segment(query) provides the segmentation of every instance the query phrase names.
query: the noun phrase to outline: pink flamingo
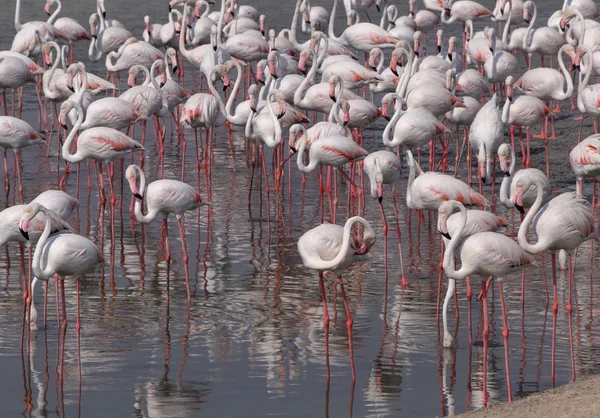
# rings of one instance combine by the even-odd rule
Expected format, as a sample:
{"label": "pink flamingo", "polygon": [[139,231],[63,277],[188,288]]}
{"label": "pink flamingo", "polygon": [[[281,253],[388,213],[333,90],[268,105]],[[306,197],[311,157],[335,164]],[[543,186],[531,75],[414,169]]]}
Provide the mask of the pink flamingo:
{"label": "pink flamingo", "polygon": [[[44,11],[50,16],[47,22],[53,25],[59,31],[65,35],[69,40],[71,55],[71,60],[73,60],[73,54],[72,44],[75,42],[86,39],[91,40],[92,38],[85,28],[74,19],[67,17],[58,17],[62,9],[62,2],[59,0],[47,0]],[[50,14],[50,9],[53,4],[57,4],[57,8],[54,13]]]}
{"label": "pink flamingo", "polygon": [[106,56],[105,65],[107,70],[112,74],[117,73],[117,75],[124,70],[128,70],[135,65],[141,65],[148,68],[156,61],[163,58],[163,54],[157,49],[147,42],[139,41],[134,38],[130,38],[116,51],[111,52]]}
{"label": "pink flamingo", "polygon": [[37,330],[37,312],[33,302],[36,282],[40,280],[46,281],[57,274],[61,286],[63,319],[62,326],[64,334],[67,326],[66,311],[66,301],[64,289],[64,279],[68,276],[76,276],[77,298],[77,316],[75,328],[78,335],[81,327],[80,320],[80,305],[79,286],[80,276],[95,270],[104,264],[104,258],[100,249],[91,240],[76,234],[60,234],[50,237],[52,226],[51,216],[53,212],[36,202],[32,202],[24,209],[24,213],[19,223],[19,228],[25,239],[29,240],[28,228],[31,220],[41,211],[46,218],[43,232],[37,243],[33,256],[32,267],[34,278],[31,284],[31,298],[30,329]]}
{"label": "pink flamingo", "polygon": [[[449,279],[460,280],[472,275],[498,277],[503,320],[503,328],[502,333],[504,340],[506,378],[509,402],[512,402],[512,396],[508,350],[508,340],[509,330],[505,307],[502,277],[521,270],[534,262],[533,258],[512,239],[505,235],[494,232],[482,232],[473,234],[463,241],[460,253],[461,265],[459,270],[455,270],[455,253],[464,236],[465,227],[467,223],[467,212],[463,204],[457,201],[450,200],[441,204],[438,210],[439,216],[438,229],[450,242],[444,253],[443,267]],[[488,324],[487,298],[488,284],[482,280],[484,320],[483,338],[484,344],[484,405],[487,405],[487,358],[489,329]],[[461,211],[461,221],[457,231],[453,236],[449,236],[446,217],[456,212]],[[450,282],[449,287],[454,286],[454,283]]]}
{"label": "pink flamingo", "polygon": [[595,178],[600,176],[600,134],[596,134],[588,137],[576,145],[570,152],[569,159],[572,169],[575,174],[577,179],[576,187],[577,197],[583,197],[583,184],[584,178]]}
{"label": "pink flamingo", "polygon": [[365,158],[363,168],[370,180],[371,194],[372,198],[378,199],[382,216],[384,243],[384,259],[386,274],[387,272],[387,238],[388,228],[385,214],[383,206],[383,185],[390,185],[393,200],[396,223],[396,236],[397,234],[401,271],[401,284],[404,289],[408,284],[404,272],[401,239],[401,235],[396,198],[396,188],[401,176],[401,161],[393,152],[382,150],[371,153]]}
{"label": "pink flamingo", "polygon": [[533,27],[537,17],[537,7],[533,1],[528,1],[524,6],[528,8],[533,8],[533,16],[529,24],[527,32],[523,41],[523,50],[527,52],[529,56],[529,65],[528,69],[531,69],[531,65],[533,53],[538,53],[541,57],[542,68],[544,65],[544,56],[548,55],[553,56],[559,53],[559,50],[567,43],[564,36],[556,29],[547,26],[543,26],[534,30]]}
{"label": "pink flamingo", "polygon": [[[185,272],[188,305],[191,301],[191,297],[189,281],[188,256],[183,223],[184,213],[210,204],[202,201],[202,197],[196,189],[185,183],[176,180],[164,179],[154,181],[146,186],[145,176],[141,168],[136,165],[130,165],[127,169],[125,175],[135,200],[135,206],[134,211],[137,221],[144,224],[148,224],[154,220],[159,213],[163,216],[163,224],[166,234],[166,245],[167,249],[166,262],[170,262],[171,255],[168,240],[168,224],[167,219],[169,214],[174,213],[177,219],[183,251],[183,261]],[[145,216],[142,212],[142,202],[147,208],[148,212]]]}
{"label": "pink flamingo", "polygon": [[20,151],[22,148],[36,144],[44,144],[45,136],[34,129],[26,122],[17,118],[9,116],[0,116],[0,145],[4,150],[4,165],[5,187],[6,192],[8,195],[8,164],[6,152],[7,149],[12,149],[15,154],[15,167],[18,175],[19,187],[19,193],[21,197],[21,201],[23,201],[23,188],[21,174],[22,170],[20,160],[21,160]]}
{"label": "pink flamingo", "polygon": [[[331,271],[337,276],[340,286],[346,312],[351,369],[353,381],[356,380],[353,352],[352,333],[353,320],[350,310],[341,273],[355,262],[362,261],[375,242],[375,233],[368,221],[361,217],[356,216],[347,220],[344,227],[333,224],[322,224],[304,233],[298,240],[298,250],[302,259],[304,266],[310,269],[318,271],[323,306],[325,315],[324,320],[326,351],[328,356],[328,339],[329,317],[324,282],[324,272]],[[362,240],[358,239],[352,232],[352,227],[357,222],[365,228]],[[327,367],[327,374],[329,379],[329,367]]]}
{"label": "pink flamingo", "polygon": [[[504,126],[501,119],[501,114],[496,93],[492,98],[480,109],[472,123],[470,129],[469,142],[473,151],[477,154],[479,178],[482,183],[485,183],[487,178],[492,177],[492,187],[495,183],[495,159],[498,148],[503,141],[504,137]],[[469,164],[469,172],[470,170],[470,158],[468,158]],[[492,191],[492,205],[493,203],[493,189]],[[481,182],[480,184],[480,193],[481,191]]]}
{"label": "pink flamingo", "polygon": [[[569,318],[569,326],[571,357],[572,377],[575,381],[575,371],[572,330],[572,317],[571,289],[575,266],[575,260],[572,260],[572,251],[585,241],[598,238],[593,214],[587,201],[576,197],[575,193],[563,193],[552,200],[542,208],[544,196],[544,184],[536,177],[531,178],[527,177],[520,180],[517,184],[511,199],[519,211],[523,214],[523,196],[534,185],[537,189],[537,196],[533,205],[525,217],[518,233],[519,245],[531,255],[551,250],[552,256],[553,288],[554,297],[553,308],[554,318],[552,352],[552,382],[554,386],[555,376],[555,353],[556,323],[558,307],[558,302],[556,278],[556,251],[565,250],[568,255],[568,296],[567,311]],[[527,234],[532,221],[537,235],[537,241],[534,245],[528,242]]]}
{"label": "pink flamingo", "polygon": [[[551,109],[546,106],[541,100],[533,96],[522,95],[513,101],[513,77],[509,76],[506,80],[506,92],[507,98],[502,113],[502,121],[505,125],[510,126],[511,139],[511,143],[514,148],[514,130],[516,126],[526,126],[526,152],[523,153],[523,166],[529,169],[531,160],[530,153],[530,149],[531,127],[539,123],[551,113]],[[547,134],[542,131],[546,152],[546,175],[549,176],[549,159]]]}
{"label": "pink flamingo", "polygon": [[[13,89],[13,107],[12,112],[14,117],[15,104],[14,101],[14,90],[22,87],[27,83],[35,83],[36,81],[34,75],[26,64],[21,60],[15,57],[6,56],[8,57],[0,58],[0,89],[2,89],[3,95],[2,99],[5,112],[5,115],[8,115],[8,105],[6,97],[6,89]],[[19,105],[19,114],[21,110],[21,105]]]}
{"label": "pink flamingo", "polygon": [[[79,103],[73,103],[78,114],[78,118],[62,147],[62,158],[71,163],[77,163],[89,158],[99,162],[98,167],[100,182],[99,197],[102,204],[105,202],[104,183],[104,179],[102,169],[102,162],[110,162],[119,159],[132,152],[144,151],[143,146],[120,131],[111,128],[101,127],[96,127],[85,130],[79,136],[77,140],[77,151],[73,154],[70,153],[76,133],[80,128],[83,123],[85,115]],[[114,205],[116,199],[113,188],[113,182],[114,168],[110,165],[108,166],[109,178],[109,183],[111,191],[111,205]],[[63,176],[62,185],[67,178]]]}

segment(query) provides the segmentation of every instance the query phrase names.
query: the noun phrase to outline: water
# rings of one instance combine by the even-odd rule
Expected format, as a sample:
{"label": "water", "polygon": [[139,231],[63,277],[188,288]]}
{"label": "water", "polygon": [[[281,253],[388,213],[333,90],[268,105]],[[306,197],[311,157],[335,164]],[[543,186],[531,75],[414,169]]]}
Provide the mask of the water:
{"label": "water", "polygon": [[[143,227],[129,215],[130,190],[116,181],[117,209],[99,205],[96,188],[87,189],[87,165],[82,163],[78,196],[82,206],[72,221],[75,228],[101,246],[110,266],[82,281],[81,296],[82,329],[80,342],[75,335],[75,282],[66,281],[69,326],[64,344],[56,321],[55,282],[49,284],[47,327],[31,335],[30,357],[20,351],[22,304],[19,248],[11,244],[0,251],[0,368],[2,372],[0,399],[3,416],[134,416],[138,417],[235,416],[431,416],[458,413],[482,407],[481,305],[474,297],[471,303],[473,344],[469,344],[465,283],[458,283],[460,319],[456,325],[453,301],[450,310],[450,326],[458,345],[453,351],[441,348],[436,313],[439,238],[432,220],[419,227],[415,216],[408,227],[404,200],[405,180],[399,186],[400,220],[409,287],[404,293],[399,285],[399,266],[394,233],[389,236],[389,277],[386,285],[381,238],[372,249],[369,262],[352,266],[346,273],[346,288],[354,317],[354,345],[357,373],[357,383],[352,386],[344,311],[338,289],[329,281],[331,382],[327,384],[322,307],[316,274],[303,268],[294,243],[302,233],[320,223],[316,175],[308,175],[306,189],[302,192],[299,174],[293,164],[294,194],[282,193],[280,206],[271,194],[271,219],[268,223],[265,199],[255,181],[250,209],[247,203],[250,175],[241,133],[234,134],[236,173],[232,169],[225,129],[218,129],[215,141],[215,160],[211,182],[213,208],[187,214],[185,220],[193,298],[188,308],[180,243],[174,217],[168,223],[173,260],[168,271],[165,261],[164,235],[159,221]],[[514,398],[518,399],[551,386],[550,357],[553,315],[546,299],[540,266],[526,272],[526,304],[522,308],[520,274],[508,277],[505,285],[510,327],[510,363]],[[598,251],[586,242],[579,251],[574,296],[575,365],[578,375],[597,373],[599,326],[593,315],[599,310],[597,276]],[[47,188],[56,188],[65,166],[59,162],[55,136],[50,158],[45,157],[42,148],[32,147],[23,151],[25,202]],[[507,401],[498,291],[496,286],[490,298],[492,320],[488,361],[488,390],[491,404]],[[556,385],[568,383],[571,375],[566,306],[566,277],[559,274]],[[154,18],[164,19],[165,3],[134,1],[117,12],[115,3],[108,2],[109,17],[117,17],[135,33],[143,31],[142,9]],[[566,156],[571,147],[565,143],[553,151],[553,187],[558,190],[573,188]],[[269,10],[270,23],[277,30],[290,20],[293,4],[287,0],[284,7],[273,1],[254,2],[260,10]],[[165,177],[180,178],[180,148],[168,133],[165,160]],[[151,181],[159,176],[154,138],[147,139],[146,172]],[[187,182],[196,186],[193,132],[188,130]],[[75,9],[75,1],[65,1],[64,10],[83,23],[94,5],[89,1]],[[380,138],[384,120],[366,131],[366,149],[381,149]],[[379,232],[382,226],[377,202],[368,198],[366,217]],[[27,87],[24,119],[35,125],[36,113],[32,87]],[[23,21],[43,18],[42,1],[34,11],[33,1],[24,1]],[[8,198],[2,193],[2,205],[18,201],[13,173],[9,170],[11,189]],[[559,136],[565,138],[574,125],[569,119],[557,123]],[[346,220],[345,187],[340,198],[338,224]],[[533,141],[534,163],[543,162],[541,143]],[[70,175],[65,191],[76,195],[76,171]],[[518,226],[518,216],[501,208],[497,211]],[[393,225],[391,198],[385,199],[388,224]],[[0,22],[12,29],[12,13],[1,15]],[[98,74],[104,74],[103,63],[87,66]],[[77,46],[76,57],[85,57],[86,44]],[[1,37],[2,49],[10,47],[11,36]],[[43,292],[38,289],[36,301],[41,314]],[[201,172],[201,192],[206,197],[206,178]],[[13,11],[13,2],[0,1],[5,10]],[[64,363],[64,378],[59,380],[60,364]],[[283,215],[284,222],[274,220],[277,212]],[[78,353],[81,358],[81,383],[79,379]],[[475,294],[480,282],[473,280]],[[122,192],[123,210],[118,209]]]}

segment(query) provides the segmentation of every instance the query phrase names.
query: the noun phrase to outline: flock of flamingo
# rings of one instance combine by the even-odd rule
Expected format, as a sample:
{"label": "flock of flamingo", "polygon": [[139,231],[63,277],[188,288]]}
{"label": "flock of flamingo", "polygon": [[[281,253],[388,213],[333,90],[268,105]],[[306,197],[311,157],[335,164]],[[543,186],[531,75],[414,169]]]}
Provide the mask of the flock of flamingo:
{"label": "flock of flamingo", "polygon": [[[448,301],[456,294],[455,280],[466,280],[468,297],[472,295],[470,276],[482,276],[484,355],[488,340],[487,296],[493,277],[497,280],[503,315],[503,333],[509,402],[511,400],[508,333],[502,278],[534,265],[534,256],[551,253],[555,322],[558,309],[556,268],[568,269],[569,301],[566,307],[571,322],[571,283],[575,273],[576,250],[585,241],[599,239],[591,205],[586,201],[583,179],[600,176],[600,136],[596,119],[600,115],[600,84],[591,84],[592,75],[600,77],[600,24],[595,19],[599,15],[593,0],[566,0],[545,24],[537,20],[536,3],[522,0],[497,0],[493,11],[472,0],[425,0],[418,11],[417,0],[409,0],[408,14],[400,16],[398,7],[385,0],[343,0],[348,25],[341,33],[335,27],[338,0],[331,0],[332,10],[310,5],[310,0],[290,1],[291,27],[277,32],[267,28],[267,16],[237,0],[170,0],[165,24],[143,19],[145,27],[140,40],[115,19],[109,19],[104,0],[98,0],[87,29],[62,13],[61,0],[46,0],[47,21],[21,22],[21,0],[16,0],[15,36],[10,50],[0,52],[0,85],[5,115],[0,117],[0,144],[4,149],[4,173],[8,195],[9,167],[6,150],[12,148],[21,202],[0,212],[1,245],[14,241],[29,249],[30,274],[23,278],[24,321],[37,330],[37,313],[33,302],[36,283],[56,276],[62,291],[62,324],[67,327],[63,279],[77,279],[105,264],[103,251],[67,223],[79,201],[65,192],[73,166],[92,161],[96,170],[95,184],[88,174],[88,189],[96,187],[103,206],[108,198],[105,184],[108,180],[111,207],[115,207],[115,171],[130,184],[132,202],[130,212],[140,223],[150,223],[161,214],[166,237],[167,263],[170,259],[167,218],[170,213],[177,217],[185,265],[188,265],[183,217],[186,212],[208,205],[210,211],[212,169],[225,162],[214,159],[214,129],[225,126],[229,132],[232,170],[236,170],[232,131],[244,131],[247,161],[264,186],[269,222],[272,214],[284,223],[280,202],[294,187],[304,187],[305,177],[316,171],[319,181],[321,224],[306,232],[297,241],[298,251],[307,269],[317,270],[325,315],[324,326],[329,327],[325,281],[332,272],[340,288],[346,313],[352,377],[356,379],[352,341],[353,320],[342,274],[350,265],[364,259],[376,240],[376,231],[364,217],[367,182],[371,197],[379,201],[386,272],[388,259],[388,217],[384,210],[384,187],[390,186],[403,288],[411,285],[404,272],[397,186],[408,166],[406,206],[424,222],[423,210],[437,212],[437,228],[442,236],[443,260],[440,260],[438,311],[443,270],[449,279],[443,306],[443,347],[453,347],[454,342],[447,325]],[[576,180],[575,192],[556,193],[550,189],[554,120],[568,99],[581,111],[579,137],[573,140],[569,158]],[[20,149],[44,143],[50,153],[53,135],[65,162],[56,190],[47,190],[27,205],[24,201]],[[509,223],[494,214],[497,198],[506,207],[524,215],[517,237],[497,231]],[[23,86],[34,83],[38,107],[37,129],[22,119]],[[98,62],[104,57],[107,75],[87,72],[85,62],[74,60],[73,43],[89,42],[87,61]],[[180,147],[181,179],[164,179],[165,147]],[[196,187],[186,183],[185,152],[192,128],[196,153]],[[390,121],[369,152],[364,131],[381,116]],[[539,170],[532,165],[531,141],[541,139],[545,147],[546,161]],[[582,140],[583,120],[589,113],[597,133]],[[346,192],[347,221],[339,227],[339,194]],[[150,120],[156,141],[156,153],[149,153],[145,134]],[[156,167],[161,178],[146,185],[144,167]],[[302,186],[292,181],[293,159],[302,177]],[[496,169],[498,160],[504,177],[496,194]],[[483,196],[483,183],[492,182],[491,196]],[[189,273],[185,267],[188,303],[191,301]],[[427,38],[435,38],[436,51],[427,50]],[[185,71],[192,74],[193,86],[185,87]],[[141,141],[134,140],[136,124],[141,124]],[[128,89],[123,89],[119,74],[126,72]],[[27,15],[40,15],[33,4],[27,8]],[[472,158],[477,158],[475,181],[472,174]],[[541,134],[532,136],[530,129],[541,126]],[[463,33],[445,40],[444,32]],[[301,32],[309,39],[302,42],[296,38]],[[79,332],[79,293],[76,329]],[[177,142],[167,140],[173,130]],[[252,179],[247,204],[251,205]],[[373,14],[382,14],[378,25]],[[11,104],[5,90],[12,90]]]}

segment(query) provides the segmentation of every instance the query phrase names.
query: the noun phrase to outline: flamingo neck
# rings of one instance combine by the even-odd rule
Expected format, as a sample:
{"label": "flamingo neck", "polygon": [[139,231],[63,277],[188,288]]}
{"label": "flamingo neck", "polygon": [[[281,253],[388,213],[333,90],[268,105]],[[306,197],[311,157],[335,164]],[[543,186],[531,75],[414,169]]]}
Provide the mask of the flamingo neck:
{"label": "flamingo neck", "polygon": [[[48,280],[54,273],[46,261],[46,269],[43,269],[41,263],[42,255],[43,251],[51,232],[51,216],[44,207],[40,205],[39,209],[45,216],[45,227],[36,245],[32,262],[32,271],[35,277],[42,280]],[[36,216],[35,212],[31,215]]]}
{"label": "flamingo neck", "polygon": [[533,35],[530,40],[530,35],[533,29],[537,16],[537,8],[534,2],[532,2],[533,11],[533,15],[528,27],[526,34],[523,40],[523,49],[530,53],[529,48],[531,47],[533,39]]}
{"label": "flamingo neck", "polygon": [[341,38],[335,36],[334,28],[335,16],[337,11],[338,1],[339,0],[334,0],[333,7],[330,16],[329,24],[328,29],[328,35],[331,40],[344,44],[344,43]]}
{"label": "flamingo neck", "polygon": [[273,103],[270,97],[267,102],[268,110],[274,128],[273,133],[274,134],[272,138],[269,135],[262,138],[266,145],[271,148],[275,148],[281,143],[282,139],[282,130],[280,122],[275,113],[273,107]]}
{"label": "flamingo neck", "polygon": [[62,4],[60,0],[56,0],[53,2],[57,4],[57,8],[52,14],[46,22],[53,25],[56,21],[57,20],[62,8]]}
{"label": "flamingo neck", "polygon": [[305,107],[309,104],[304,101],[306,92],[307,92],[310,81],[314,76],[317,70],[317,59],[315,55],[314,51],[310,51],[311,56],[313,61],[309,72],[305,79],[302,82],[299,87],[296,91],[294,95],[294,104],[297,106]]}
{"label": "flamingo neck", "polygon": [[146,180],[144,172],[140,169],[136,169],[140,177],[140,182],[139,191],[142,195],[144,199],[135,198],[134,213],[138,222],[145,224],[149,224],[151,222],[155,219],[158,212],[149,207],[148,208],[148,213],[145,215],[143,215],[142,210],[142,201],[147,201],[146,192]]}
{"label": "flamingo neck", "polygon": [[407,187],[407,192],[406,197],[407,207],[412,208],[412,188],[416,175],[416,166],[415,168],[416,163],[414,160],[411,150],[406,150],[407,159],[409,167],[409,175]]}
{"label": "flamingo neck", "polygon": [[398,146],[400,141],[395,141],[392,135],[390,138],[390,134],[395,127],[398,121],[403,113],[402,106],[402,102],[401,97],[397,95],[397,99],[399,102],[397,107],[392,118],[388,123],[385,128],[383,134],[383,142],[385,146],[392,148]]}
{"label": "flamingo neck", "polygon": [[61,52],[60,48],[57,43],[56,43],[52,41],[50,44],[56,53],[56,57],[55,58],[52,66],[50,70],[49,69],[48,81],[48,85],[47,87],[50,92],[54,91],[53,90],[52,85],[52,79],[59,64],[61,59]]}
{"label": "flamingo neck", "polygon": [[18,32],[20,31],[22,26],[20,22],[21,1],[22,0],[17,0],[16,5],[14,23],[16,32]]}
{"label": "flamingo neck", "polygon": [[545,243],[541,242],[538,237],[538,242],[535,244],[530,244],[527,240],[527,232],[533,220],[542,206],[543,202],[544,185],[538,179],[534,178],[532,183],[536,185],[537,193],[536,199],[533,205],[529,210],[523,221],[518,233],[518,243],[525,251],[531,254],[535,254],[546,250]]}
{"label": "flamingo neck", "polygon": [[[315,169],[317,165],[317,161],[311,158],[308,165],[305,165],[303,160],[304,154],[307,144],[308,135],[303,125],[301,128],[300,128],[303,134],[302,141],[300,146],[298,150],[297,161],[297,166],[299,170],[305,173],[311,172]],[[309,158],[310,156],[310,150],[309,152]]]}
{"label": "flamingo neck", "polygon": [[463,235],[467,220],[467,213],[465,207],[461,204],[459,204],[461,215],[461,219],[458,230],[451,239],[444,253],[443,266],[446,275],[451,279],[457,280],[466,278],[471,272],[471,270],[464,263],[459,270],[455,270],[455,259],[454,254],[457,247],[458,243],[462,242]]}
{"label": "flamingo neck", "polygon": [[[565,46],[564,46],[559,50],[558,57],[559,65],[566,82],[567,86],[565,92],[563,92],[561,87],[561,94],[555,99],[560,100],[565,100],[571,97],[573,93],[573,82],[568,71],[565,66],[563,58],[563,53]],[[591,74],[591,71],[588,71],[588,74]]]}
{"label": "flamingo neck", "polygon": [[75,104],[78,117],[76,123],[72,128],[67,138],[63,144],[61,151],[62,155],[62,158],[71,163],[76,163],[81,161],[86,158],[81,152],[79,145],[75,154],[71,154],[70,151],[72,147],[72,143],[75,137],[75,136],[83,122],[84,117],[84,113],[80,104],[76,102]]}
{"label": "flamingo neck", "polygon": [[300,45],[297,41],[296,35],[297,31],[297,23],[299,11],[300,10],[301,0],[297,0],[290,29],[289,34],[289,39],[295,48],[300,49]]}
{"label": "flamingo neck", "polygon": [[234,62],[234,66],[236,67],[237,71],[237,75],[235,83],[225,108],[227,119],[230,122],[232,122],[235,116],[235,113],[232,113],[236,98],[239,91],[241,80],[241,67],[239,63]]}
{"label": "flamingo neck", "polygon": [[[227,0],[222,0],[221,2],[220,17],[217,26],[217,38],[216,43],[217,47],[221,45],[222,41],[222,33],[225,15],[226,1]],[[185,21],[185,17],[183,21],[184,23]],[[211,40],[212,42],[212,38],[211,36]]]}
{"label": "flamingo neck", "polygon": [[512,0],[508,0],[509,7],[509,11],[507,21],[504,28],[502,37],[502,41],[504,45],[508,45],[508,38],[512,15]]}
{"label": "flamingo neck", "polygon": [[[213,96],[214,96],[218,103],[220,112],[226,117],[227,115],[225,105],[220,95],[216,90],[216,89],[212,80],[213,76],[216,72],[216,68],[212,68],[214,69],[210,72],[208,79],[207,77],[207,84],[210,91]],[[237,79],[236,82],[237,84]]]}

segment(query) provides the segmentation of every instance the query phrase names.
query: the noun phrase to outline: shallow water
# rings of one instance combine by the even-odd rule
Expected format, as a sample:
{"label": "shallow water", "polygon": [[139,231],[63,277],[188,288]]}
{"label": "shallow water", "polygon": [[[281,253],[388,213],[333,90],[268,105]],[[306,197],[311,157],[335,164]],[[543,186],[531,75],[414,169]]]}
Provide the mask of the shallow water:
{"label": "shallow water", "polygon": [[[328,282],[331,323],[329,333],[331,380],[327,383],[322,304],[316,274],[303,268],[294,243],[302,233],[320,223],[318,177],[309,174],[304,191],[298,171],[292,163],[293,192],[271,193],[270,216],[257,174],[249,207],[247,202],[251,169],[247,164],[244,140],[239,132],[234,135],[236,172],[232,168],[225,128],[216,132],[212,176],[208,181],[201,166],[200,190],[206,199],[209,182],[211,207],[188,213],[185,218],[193,303],[187,305],[181,246],[174,217],[168,221],[172,261],[167,270],[163,232],[159,220],[142,228],[128,212],[131,195],[116,173],[116,208],[99,203],[95,184],[87,190],[88,164],[81,164],[78,189],[76,167],[68,179],[65,191],[78,196],[81,206],[72,224],[101,247],[110,266],[81,281],[81,341],[75,335],[75,283],[66,281],[69,327],[64,342],[56,321],[55,282],[49,282],[48,325],[30,336],[30,352],[21,355],[22,295],[19,247],[11,245],[0,250],[0,355],[2,416],[137,416],[141,417],[224,416],[421,416],[448,415],[482,407],[481,303],[474,297],[468,305],[464,283],[458,283],[460,320],[456,321],[452,301],[449,321],[458,346],[453,351],[441,348],[436,312],[439,239],[433,215],[421,226],[414,215],[409,226],[404,195],[406,179],[399,184],[400,219],[405,266],[410,287],[402,292],[391,197],[384,200],[390,228],[388,266],[389,277],[385,274],[381,233],[366,262],[355,265],[344,275],[354,321],[354,351],[358,380],[352,385],[344,310],[338,286]],[[540,265],[526,271],[526,303],[522,306],[520,274],[508,276],[505,285],[510,332],[510,364],[514,399],[551,387],[552,311],[546,297]],[[599,326],[593,314],[598,311],[598,251],[587,242],[579,250],[574,291],[573,327],[576,374],[597,373]],[[47,188],[57,188],[65,163],[59,162],[55,133],[49,159],[42,148],[32,147],[23,151],[23,179],[26,202]],[[489,298],[492,318],[488,364],[489,404],[507,401],[499,290],[494,286]],[[565,102],[557,128],[558,139],[552,149],[553,188],[560,191],[571,190],[574,183],[567,159],[577,122],[561,116],[572,114]],[[556,386],[571,381],[565,273],[560,271],[556,345]],[[136,0],[117,12],[115,2],[107,1],[109,17],[116,17],[136,33],[142,33],[141,9],[158,19],[167,5]],[[173,126],[168,122],[164,177],[180,178],[181,152]],[[291,0],[269,1],[254,2],[271,17],[271,25],[277,29],[290,20],[292,10],[274,5],[294,7]],[[186,182],[197,186],[193,132],[187,129]],[[154,136],[148,136],[145,165],[150,181],[159,177]],[[383,148],[379,139],[385,123],[381,120],[365,133],[365,146],[369,151]],[[92,10],[91,1],[76,9],[74,0],[64,2],[69,14],[84,23]],[[366,216],[378,232],[383,228],[377,202],[367,197]],[[28,87],[23,118],[35,126],[37,115],[32,87]],[[44,19],[41,3],[34,11],[33,2],[24,0],[23,20]],[[2,206],[19,201],[14,174],[9,171],[11,191],[0,196]],[[13,2],[0,1],[7,12],[0,15],[0,23],[12,29]],[[338,211],[338,223],[345,222],[347,188],[343,186]],[[497,212],[515,224],[507,233],[517,231],[519,215],[500,207]],[[534,165],[543,165],[543,144],[533,141]],[[9,48],[11,36],[0,37],[1,49]],[[473,344],[469,344],[468,311],[472,319]],[[84,58],[87,45],[79,45],[75,57]],[[103,63],[88,66],[98,74],[104,74]],[[43,292],[37,290],[36,303],[42,313]],[[78,353],[81,359],[81,382],[79,378]],[[473,280],[475,295],[480,282]],[[551,274],[546,256],[546,274]],[[541,7],[540,16],[550,14]],[[591,122],[584,124],[589,135]],[[490,184],[483,189],[490,196]]]}

